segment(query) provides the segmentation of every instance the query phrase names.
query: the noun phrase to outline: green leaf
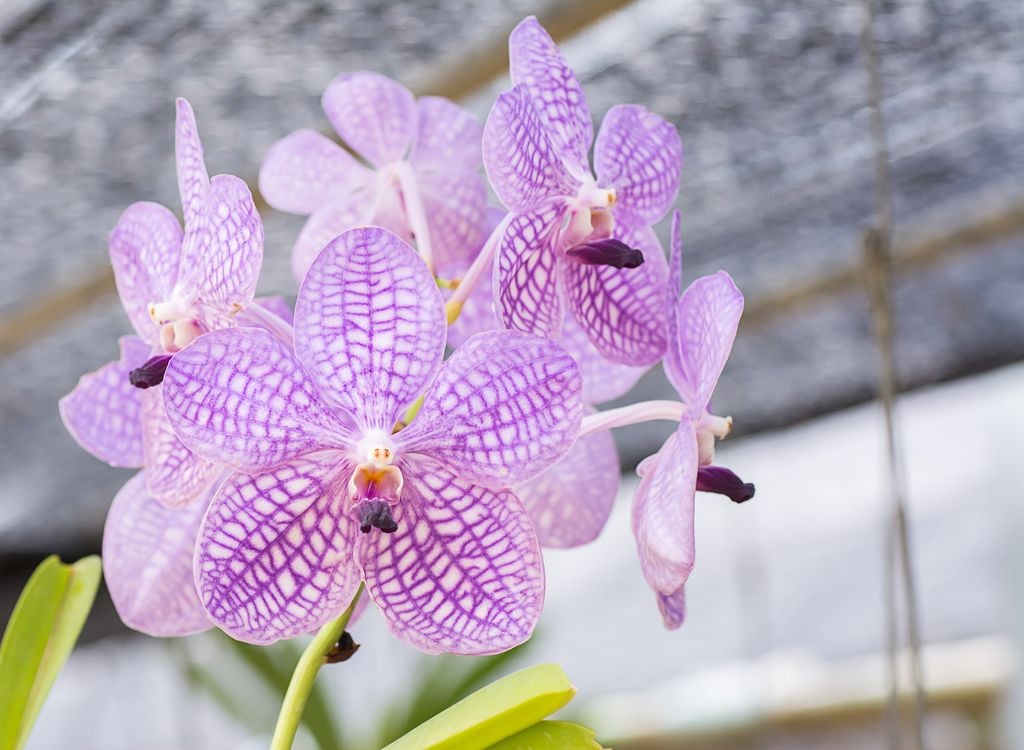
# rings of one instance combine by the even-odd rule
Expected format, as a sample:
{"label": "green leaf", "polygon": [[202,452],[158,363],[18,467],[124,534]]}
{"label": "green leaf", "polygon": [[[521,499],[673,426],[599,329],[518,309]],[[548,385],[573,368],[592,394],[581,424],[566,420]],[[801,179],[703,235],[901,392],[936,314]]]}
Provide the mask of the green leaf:
{"label": "green leaf", "polygon": [[57,556],[50,556],[39,565],[24,588],[13,611],[0,648],[0,750],[15,750],[23,746],[57,675],[70,654],[93,603],[101,575],[100,559],[96,556],[89,556],[71,565],[62,564]]}
{"label": "green leaf", "polygon": [[542,664],[516,672],[481,689],[426,722],[389,745],[385,750],[483,750],[497,742],[533,725],[564,706],[573,698],[575,690],[562,669],[556,664]]}
{"label": "green leaf", "polygon": [[576,724],[557,721],[542,721],[491,746],[488,750],[604,750],[596,740],[594,730]]}

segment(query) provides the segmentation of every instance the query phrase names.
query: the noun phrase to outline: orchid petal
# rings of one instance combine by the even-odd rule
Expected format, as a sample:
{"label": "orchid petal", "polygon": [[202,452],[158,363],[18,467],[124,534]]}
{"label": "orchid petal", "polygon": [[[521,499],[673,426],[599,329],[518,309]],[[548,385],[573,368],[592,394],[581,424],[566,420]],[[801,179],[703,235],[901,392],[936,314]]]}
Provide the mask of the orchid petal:
{"label": "orchid petal", "polygon": [[228,324],[233,315],[252,300],[262,263],[264,237],[262,224],[245,181],[231,175],[217,175],[211,182],[207,200],[191,221],[187,222],[182,252],[182,268],[178,286],[202,304],[220,326]]}
{"label": "orchid petal", "polygon": [[715,274],[696,279],[681,296],[673,312],[678,337],[670,343],[671,354],[665,360],[666,375],[695,416],[702,413],[706,408],[730,353],[736,335],[744,304],[743,297],[730,276],[723,270]]}
{"label": "orchid petal", "polygon": [[481,143],[483,128],[476,116],[448,99],[426,95],[418,100],[418,131],[408,160],[421,176],[429,172],[476,172],[482,165]]}
{"label": "orchid petal", "polygon": [[259,189],[269,205],[279,210],[299,214],[310,214],[328,202],[340,189],[351,190],[368,185],[373,181],[373,173],[361,164],[335,142],[312,130],[304,129],[290,134],[272,145],[264,159],[259,172]]}
{"label": "orchid petal", "polygon": [[326,399],[353,416],[363,428],[374,427],[390,431],[401,411],[413,403],[436,373],[442,359],[446,333],[444,306],[436,283],[417,253],[393,234],[377,227],[354,229],[339,236],[321,252],[306,275],[296,302],[295,319],[296,354],[312,375]]}
{"label": "orchid petal", "polygon": [[613,362],[634,366],[651,365],[663,356],[666,348],[666,313],[664,303],[667,272],[666,263],[661,245],[650,228],[634,219],[616,213],[615,237],[644,252],[645,262],[637,268],[627,269],[562,262],[558,271],[563,275],[563,286],[570,309],[589,340],[602,355]]}
{"label": "orchid petal", "polygon": [[69,433],[82,448],[101,460],[113,466],[127,468],[141,467],[143,463],[141,412],[142,391],[131,386],[128,373],[148,359],[150,348],[140,339],[133,336],[126,336],[119,339],[121,354],[118,361],[109,363],[96,371],[82,376],[75,388],[60,400],[59,409],[62,420]]}
{"label": "orchid petal", "polygon": [[520,22],[509,37],[509,71],[513,83],[525,85],[535,105],[542,115],[569,168],[579,175],[589,174],[588,155],[593,138],[593,128],[590,115],[580,83],[549,35],[532,15]]}
{"label": "orchid petal", "polygon": [[437,173],[419,176],[418,181],[434,252],[437,269],[441,274],[450,274],[455,268],[468,266],[485,239],[486,205],[486,187],[481,174],[471,173]]}
{"label": "orchid petal", "polygon": [[678,590],[670,594],[657,593],[657,597],[658,605],[663,621],[665,627],[670,630],[678,629],[682,625],[685,618],[686,609],[685,602],[685,587],[680,587]]}
{"label": "orchid petal", "polygon": [[341,415],[335,415],[320,397],[312,380],[305,372],[290,349],[265,330],[253,328],[222,329],[205,334],[172,358],[163,382],[164,403],[175,432],[186,446],[208,460],[252,472],[266,469],[322,447],[337,447],[349,444],[349,433]]}
{"label": "orchid petal", "polygon": [[526,212],[563,197],[576,195],[580,182],[572,175],[563,161],[559,148],[553,143],[526,87],[518,84],[498,97],[490,112],[484,127],[483,140],[483,161],[490,184],[503,205],[512,212]]}
{"label": "orchid petal", "polygon": [[184,509],[170,511],[146,492],[146,470],[131,478],[117,494],[108,514],[104,531],[102,555],[105,580],[116,610],[124,623],[135,630],[157,637],[174,637],[190,635],[209,629],[212,625],[200,603],[193,574],[193,561],[200,524],[217,486],[216,482],[207,483],[202,501]]}
{"label": "orchid petal", "polygon": [[370,223],[373,199],[375,188],[368,188],[349,194],[337,195],[330,201],[314,211],[300,232],[292,252],[291,266],[294,277],[300,284],[320,251],[339,235],[352,228]]}
{"label": "orchid petal", "polygon": [[647,581],[656,592],[669,593],[677,591],[686,581],[693,567],[695,554],[694,535],[694,496],[698,464],[696,434],[691,422],[685,420],[666,441],[657,454],[656,463],[648,467],[638,486],[632,511],[632,524],[643,572]]}
{"label": "orchid petal", "polygon": [[407,450],[433,456],[465,479],[495,488],[508,487],[527,481],[562,457],[575,441],[582,415],[581,379],[578,365],[562,347],[549,340],[514,331],[475,335],[454,353],[425,395],[422,408],[413,423],[395,436]]}
{"label": "orchid petal", "polygon": [[353,151],[379,169],[391,163],[405,159],[417,131],[418,114],[415,100],[411,92],[400,84],[384,76],[370,72],[357,72],[339,75],[329,84],[322,97],[322,105],[325,113],[340,137]]}
{"label": "orchid petal", "polygon": [[237,473],[231,476],[216,494],[201,529],[195,562],[195,573],[200,597],[212,621],[236,639],[257,644],[268,644],[310,632],[339,615],[353,597],[359,585],[359,571],[353,557],[354,538],[358,532],[352,518],[345,512],[346,482],[352,468],[337,452],[328,452],[283,463],[254,476]]}
{"label": "orchid petal", "polygon": [[557,337],[564,315],[559,300],[557,270],[558,266],[556,226],[562,215],[562,209],[553,203],[532,212],[514,215],[509,222],[502,236],[494,276],[496,314],[505,327],[551,338]]}
{"label": "orchid petal", "polygon": [[597,538],[610,516],[620,483],[620,467],[618,454],[611,431],[601,431],[579,438],[570,451],[558,462],[527,483],[518,486],[514,489],[530,515],[542,546],[552,548],[568,548],[583,545]]}
{"label": "orchid petal", "polygon": [[210,182],[204,160],[203,146],[200,140],[194,112],[188,101],[180,97],[176,102],[176,121],[175,144],[177,179],[186,227],[203,212],[210,186]]}
{"label": "orchid petal", "polygon": [[394,508],[398,531],[392,534],[373,533],[361,536],[358,551],[368,592],[383,613],[388,630],[396,637],[427,653],[484,654],[502,652],[528,639],[539,617],[544,596],[544,573],[540,550],[528,516],[512,492],[493,492],[456,475],[430,459],[418,457],[402,464],[405,481],[402,500]]}
{"label": "orchid petal", "polygon": [[182,508],[191,504],[207,490],[214,476],[221,471],[220,467],[192,452],[178,438],[173,429],[164,406],[162,385],[144,391],[142,398],[142,441],[146,472],[146,492],[169,509]]}
{"label": "orchid petal", "polygon": [[627,393],[650,368],[649,366],[634,366],[612,362],[605,358],[589,340],[581,327],[572,316],[566,316],[563,323],[561,336],[558,340],[580,365],[583,381],[583,399],[585,403],[598,404],[618,398]]}
{"label": "orchid petal", "polygon": [[131,205],[123,212],[109,237],[109,252],[119,296],[134,329],[150,345],[157,341],[159,328],[150,316],[149,305],[169,298],[177,280],[183,235],[180,223],[170,210],[157,203],[139,202]]}
{"label": "orchid petal", "polygon": [[673,125],[659,116],[638,105],[618,105],[611,108],[605,116],[595,144],[594,162],[599,185],[615,189],[618,205],[650,224],[659,221],[670,208],[678,193],[682,156],[682,144],[678,133]]}

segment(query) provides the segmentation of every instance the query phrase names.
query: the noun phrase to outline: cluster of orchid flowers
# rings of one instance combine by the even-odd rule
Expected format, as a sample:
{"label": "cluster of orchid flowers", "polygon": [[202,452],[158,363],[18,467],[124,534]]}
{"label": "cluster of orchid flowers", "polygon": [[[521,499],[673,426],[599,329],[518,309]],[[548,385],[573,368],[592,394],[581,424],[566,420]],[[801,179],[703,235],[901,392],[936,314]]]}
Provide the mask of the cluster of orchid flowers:
{"label": "cluster of orchid flowers", "polygon": [[[370,72],[340,75],[323,94],[323,109],[348,150],[310,129],[294,133],[273,145],[260,170],[259,187],[271,207],[310,216],[293,249],[293,270],[301,285],[293,311],[281,298],[254,298],[263,252],[262,224],[245,182],[229,174],[208,178],[193,111],[184,99],[177,103],[176,160],[185,227],[162,205],[138,202],[125,210],[109,238],[119,296],[137,335],[121,338],[121,358],[88,375],[59,404],[64,423],[82,447],[113,466],[141,468],[116,496],[106,523],[103,552],[108,589],[125,624],[156,636],[180,636],[217,626],[236,639],[261,644],[305,634],[340,615],[364,587],[394,636],[424,651],[479,654],[505,650],[529,638],[541,612],[545,586],[541,547],[581,546],[597,537],[610,515],[619,485],[619,462],[610,429],[656,418],[679,423],[661,449],[643,462],[631,516],[641,564],[668,627],[678,627],[684,617],[684,587],[694,563],[694,491],[704,490],[746,501],[754,488],[713,462],[715,440],[728,434],[732,421],[709,413],[710,397],[732,347],[744,298],[724,271],[681,286],[679,215],[674,215],[669,263],[652,228],[669,210],[678,192],[682,143],[669,122],[637,105],[611,108],[595,141],[581,86],[543,27],[529,17],[509,37],[512,89],[499,97],[484,125],[448,99],[414,96],[398,83]],[[659,360],[680,397],[597,412],[593,405],[620,397]],[[504,210],[490,208],[481,165]]]}

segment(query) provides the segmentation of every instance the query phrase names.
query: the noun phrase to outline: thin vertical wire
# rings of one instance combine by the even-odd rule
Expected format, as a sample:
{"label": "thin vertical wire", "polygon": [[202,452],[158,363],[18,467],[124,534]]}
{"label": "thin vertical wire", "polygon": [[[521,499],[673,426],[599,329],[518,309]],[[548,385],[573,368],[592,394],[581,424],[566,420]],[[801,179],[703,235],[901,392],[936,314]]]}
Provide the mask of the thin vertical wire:
{"label": "thin vertical wire", "polygon": [[920,652],[920,631],[907,519],[907,484],[895,407],[897,389],[894,352],[894,321],[890,299],[892,226],[893,222],[892,195],[889,171],[889,157],[884,116],[882,110],[882,90],[879,57],[875,40],[875,0],[865,0],[864,53],[867,68],[871,134],[874,154],[876,225],[866,236],[864,247],[880,362],[879,395],[883,410],[886,438],[886,453],[892,509],[886,544],[886,580],[890,686],[890,741],[895,749],[901,746],[898,676],[898,627],[897,566],[904,596],[903,601],[913,694],[912,731],[913,747],[924,750],[923,724],[926,708]]}

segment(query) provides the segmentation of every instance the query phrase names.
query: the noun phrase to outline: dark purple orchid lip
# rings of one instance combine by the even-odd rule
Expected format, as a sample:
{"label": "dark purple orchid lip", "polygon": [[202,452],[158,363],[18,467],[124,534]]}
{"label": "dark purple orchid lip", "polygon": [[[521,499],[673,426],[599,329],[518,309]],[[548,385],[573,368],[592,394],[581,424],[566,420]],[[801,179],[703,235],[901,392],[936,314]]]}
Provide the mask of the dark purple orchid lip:
{"label": "dark purple orchid lip", "polygon": [[589,241],[573,247],[566,251],[565,256],[574,262],[585,265],[603,265],[621,269],[626,268],[630,269],[638,267],[644,263],[644,257],[641,251],[631,247],[616,239],[608,238],[597,240]]}
{"label": "dark purple orchid lip", "polygon": [[371,528],[377,528],[384,533],[394,533],[398,527],[390,511],[390,506],[386,501],[378,500],[367,500],[357,505],[356,510],[361,532],[369,533]]}
{"label": "dark purple orchid lip", "polygon": [[745,483],[733,472],[727,468],[716,466],[706,466],[698,469],[696,489],[699,491],[710,492],[724,495],[736,503],[743,503],[755,496],[755,486],[751,483]]}
{"label": "dark purple orchid lip", "polygon": [[129,380],[132,386],[142,389],[146,389],[160,384],[163,380],[171,355],[156,355],[147,360],[141,367],[131,370],[129,374]]}

